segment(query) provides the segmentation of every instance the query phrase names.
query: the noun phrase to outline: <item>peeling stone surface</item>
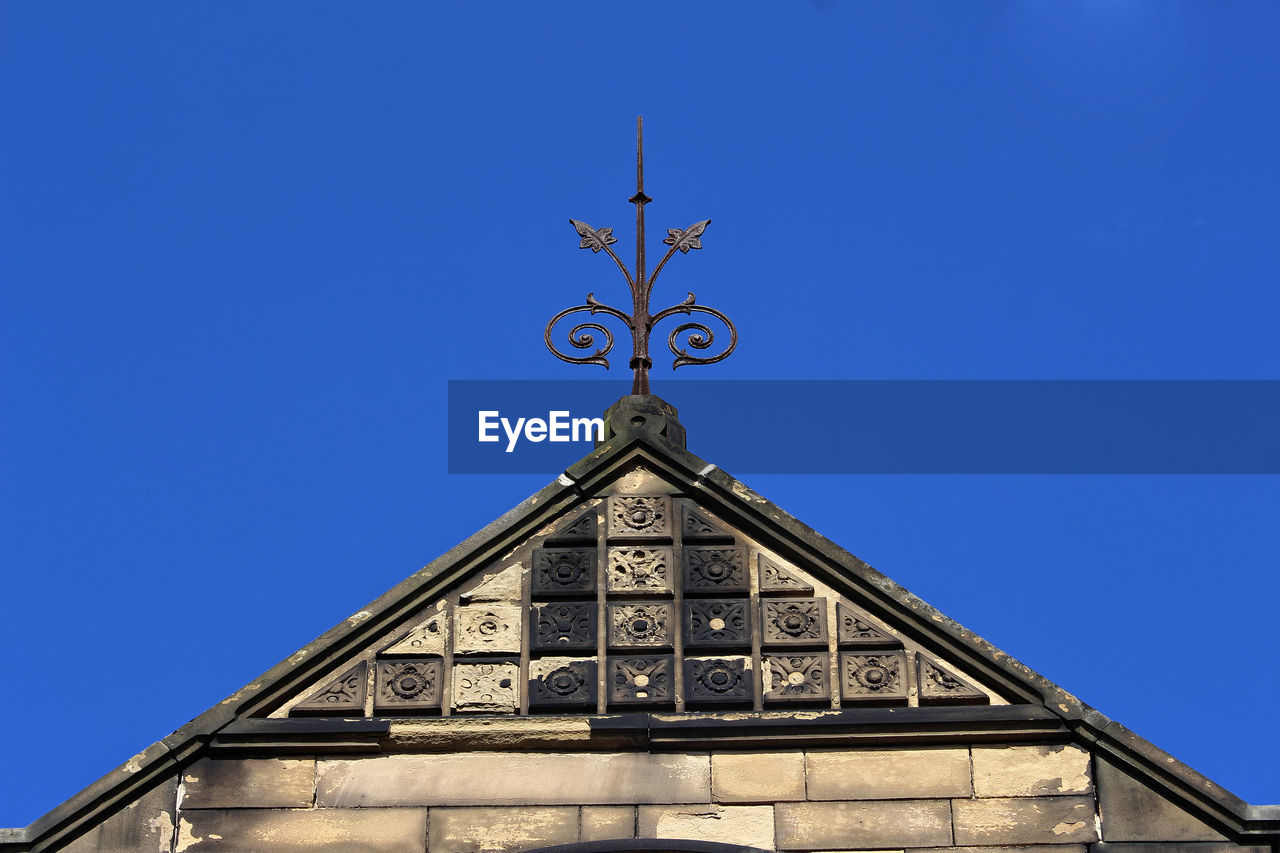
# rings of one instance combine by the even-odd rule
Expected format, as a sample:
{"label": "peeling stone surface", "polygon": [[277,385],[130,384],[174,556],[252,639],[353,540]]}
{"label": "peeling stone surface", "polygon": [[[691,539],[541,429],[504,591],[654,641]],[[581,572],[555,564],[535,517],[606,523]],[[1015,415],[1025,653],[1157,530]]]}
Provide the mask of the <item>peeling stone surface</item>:
{"label": "peeling stone surface", "polygon": [[637,811],[635,806],[583,806],[581,812],[581,823],[580,840],[584,842],[635,837]]}
{"label": "peeling stone surface", "polygon": [[463,603],[476,602],[504,602],[519,603],[521,599],[522,565],[517,563],[497,572],[487,572],[482,575],[478,583],[471,589],[460,594],[460,598]]}
{"label": "peeling stone surface", "polygon": [[714,801],[725,803],[741,803],[774,802],[805,799],[805,758],[802,752],[755,752],[751,753],[718,753],[711,756],[712,793]]}
{"label": "peeling stone surface", "polygon": [[1084,794],[1093,792],[1089,752],[1073,745],[1043,745],[1039,746],[1015,746],[992,748],[975,747],[972,752],[975,795],[979,797],[1009,797],[1066,794]]}
{"label": "peeling stone surface", "polygon": [[954,800],[953,805],[956,843],[964,845],[992,845],[1047,844],[1069,842],[1090,842],[1098,840],[1093,801],[1090,797],[1064,796],[1060,797]]}
{"label": "peeling stone surface", "polygon": [[710,802],[710,762],[707,754],[587,753],[515,753],[489,752],[436,755],[411,755],[320,761],[318,771],[317,804],[322,807],[502,805],[543,804],[617,804]]}
{"label": "peeling stone surface", "polygon": [[[535,847],[573,843],[578,840],[577,809],[569,806],[555,807],[485,808],[440,808],[431,810],[429,850],[442,853],[503,853]],[[420,837],[413,851],[421,853],[422,847]]]}
{"label": "peeling stone surface", "polygon": [[313,803],[315,763],[313,759],[268,759],[221,760],[204,759],[189,767],[183,774],[182,809],[233,808],[309,807]]}
{"label": "peeling stone surface", "polygon": [[104,853],[108,851],[125,851],[141,853],[170,853],[174,826],[174,807],[178,786],[177,776],[167,780],[132,803],[96,825],[88,832],[60,849],[66,853]]}
{"label": "peeling stone surface", "polygon": [[807,754],[808,797],[813,800],[876,800],[969,797],[971,792],[969,753],[967,749],[899,749],[895,750],[812,751]]}
{"label": "peeling stone surface", "polygon": [[183,814],[175,853],[194,851],[201,853],[292,853],[296,851],[308,853],[421,853],[427,828],[427,812],[423,809],[333,809],[246,810],[195,810]]}
{"label": "peeling stone surface", "polygon": [[638,816],[638,833],[640,838],[663,838],[728,843],[770,850],[774,845],[774,808],[770,806],[640,806]]}
{"label": "peeling stone surface", "polygon": [[950,808],[947,800],[896,800],[898,801],[780,803],[775,806],[777,850],[873,850],[947,846],[952,843]]}

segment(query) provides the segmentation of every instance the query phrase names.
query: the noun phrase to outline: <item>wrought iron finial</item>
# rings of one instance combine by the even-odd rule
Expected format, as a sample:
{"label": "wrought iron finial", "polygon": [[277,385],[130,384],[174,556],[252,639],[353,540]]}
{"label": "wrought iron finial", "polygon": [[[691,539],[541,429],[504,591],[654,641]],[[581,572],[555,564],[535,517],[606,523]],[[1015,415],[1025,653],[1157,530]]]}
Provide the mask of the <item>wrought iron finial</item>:
{"label": "wrought iron finial", "polygon": [[[673,369],[684,365],[716,363],[727,357],[737,346],[737,331],[732,322],[718,310],[697,304],[692,291],[684,301],[654,314],[650,314],[650,295],[655,280],[676,251],[686,254],[691,250],[702,248],[701,237],[711,220],[698,221],[686,229],[668,229],[668,235],[663,241],[669,248],[651,274],[646,274],[645,255],[645,205],[653,200],[644,193],[642,117],[637,117],[637,191],[628,201],[636,206],[636,259],[634,276],[610,246],[617,242],[610,227],[595,228],[582,221],[569,219],[580,238],[579,248],[606,252],[626,278],[633,300],[631,314],[604,304],[588,293],[585,304],[566,309],[554,316],[546,326],[543,340],[554,356],[571,363],[609,365],[607,356],[614,344],[613,334],[600,322],[581,322],[568,332],[569,345],[578,350],[597,349],[590,355],[575,356],[558,350],[553,342],[553,328],[563,319],[575,313],[604,314],[622,320],[632,332],[633,350],[630,366],[634,373],[632,394],[649,394],[649,370],[652,364],[648,351],[649,337],[656,324],[676,314],[691,315],[696,312],[712,315],[723,323],[731,337],[724,352],[710,356],[692,355],[680,345],[679,336],[684,335],[683,346],[696,350],[709,350],[715,342],[715,332],[702,322],[692,321],[675,326],[668,338],[668,347],[674,355]],[[596,332],[603,337],[604,345],[596,347]]]}

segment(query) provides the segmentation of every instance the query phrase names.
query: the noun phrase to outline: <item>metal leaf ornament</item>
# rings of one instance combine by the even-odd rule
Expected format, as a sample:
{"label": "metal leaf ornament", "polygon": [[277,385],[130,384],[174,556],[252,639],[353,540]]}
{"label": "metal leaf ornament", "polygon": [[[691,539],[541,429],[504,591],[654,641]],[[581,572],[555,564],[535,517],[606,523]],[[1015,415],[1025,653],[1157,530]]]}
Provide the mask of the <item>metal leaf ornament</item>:
{"label": "metal leaf ornament", "polygon": [[705,220],[693,224],[687,230],[673,229],[668,229],[668,237],[663,240],[664,244],[671,246],[685,254],[691,249],[702,249],[700,238],[711,220]]}
{"label": "metal leaf ornament", "polygon": [[612,227],[607,227],[595,229],[584,222],[570,219],[571,223],[581,238],[579,249],[590,249],[594,253],[598,253],[609,245],[618,242],[612,235]]}

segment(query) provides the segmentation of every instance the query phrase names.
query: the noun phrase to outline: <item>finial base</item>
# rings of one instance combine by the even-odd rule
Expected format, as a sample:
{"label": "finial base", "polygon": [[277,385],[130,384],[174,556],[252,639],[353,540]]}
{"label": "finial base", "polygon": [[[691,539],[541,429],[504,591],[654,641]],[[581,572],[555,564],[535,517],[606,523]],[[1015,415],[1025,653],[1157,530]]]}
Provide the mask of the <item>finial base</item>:
{"label": "finial base", "polygon": [[623,397],[607,409],[604,414],[605,427],[603,443],[620,436],[639,435],[650,437],[659,436],[682,449],[686,449],[686,431],[677,418],[678,413],[675,407],[658,397],[650,394],[634,394]]}

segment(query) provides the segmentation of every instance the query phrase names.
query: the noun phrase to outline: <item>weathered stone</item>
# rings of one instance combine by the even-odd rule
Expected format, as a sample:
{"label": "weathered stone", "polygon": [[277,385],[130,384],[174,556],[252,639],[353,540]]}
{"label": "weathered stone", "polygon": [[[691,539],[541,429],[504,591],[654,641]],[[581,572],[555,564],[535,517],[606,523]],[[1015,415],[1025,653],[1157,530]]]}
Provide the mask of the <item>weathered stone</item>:
{"label": "weathered stone", "polygon": [[1108,841],[1225,841],[1225,837],[1185,810],[1126,773],[1099,755],[1097,762],[1098,803],[1103,825],[1103,838]]}
{"label": "weathered stone", "polygon": [[[430,834],[428,850],[450,853],[502,853],[534,847],[573,843],[578,840],[578,810],[570,806],[554,807],[454,808],[437,808],[430,811]],[[420,853],[422,847],[420,838],[414,853]]]}
{"label": "weathered stone", "polygon": [[1153,843],[1131,842],[1101,842],[1090,847],[1090,853],[1272,853],[1272,848],[1265,846],[1241,846],[1227,842],[1159,842]]}
{"label": "weathered stone", "polygon": [[918,846],[933,847],[950,845],[952,836],[949,804],[947,800],[896,800],[873,802],[829,802],[779,803],[775,806],[777,850],[839,850],[901,848]]}
{"label": "weathered stone", "polygon": [[418,656],[443,655],[446,649],[449,622],[447,609],[442,608],[418,622],[414,627],[379,652],[379,656]]}
{"label": "weathered stone", "polygon": [[332,853],[421,853],[427,828],[427,811],[423,809],[298,809],[281,810],[237,809],[233,810],[196,810],[181,813],[176,853],[261,853],[268,850],[277,853],[328,851]]}
{"label": "weathered stone", "polygon": [[808,798],[814,800],[877,800],[967,797],[971,795],[969,752],[964,749],[894,749],[889,750],[831,751],[812,751],[807,754]]}
{"label": "weathered stone", "polygon": [[583,806],[581,812],[581,829],[580,842],[629,838],[635,837],[636,823],[636,806]]}
{"label": "weathered stone", "polygon": [[454,709],[465,712],[509,713],[514,711],[519,702],[518,684],[519,666],[515,661],[509,663],[455,664],[452,681]]}
{"label": "weathered stone", "polygon": [[665,496],[640,496],[622,497],[608,498],[608,532],[610,537],[667,537],[671,535],[671,505],[670,498]]}
{"label": "weathered stone", "polygon": [[375,665],[374,714],[400,715],[417,711],[438,710],[442,701],[443,662],[437,658],[379,660]]}
{"label": "weathered stone", "polygon": [[642,838],[666,838],[725,843],[772,850],[775,833],[773,806],[640,806],[638,816],[638,835]]}
{"label": "weathered stone", "polygon": [[519,654],[521,647],[521,608],[514,605],[477,605],[455,608],[454,619],[454,652],[460,654],[476,653],[481,654]]}
{"label": "weathered stone", "polygon": [[516,603],[521,601],[522,587],[522,565],[517,563],[497,572],[486,572],[472,588],[460,594],[460,599],[463,603],[478,602],[507,602]]}
{"label": "weathered stone", "polygon": [[707,754],[589,753],[489,753],[384,756],[319,762],[316,803],[323,807],[474,805],[687,803],[710,801],[710,762]]}
{"label": "weathered stone", "polygon": [[222,808],[307,808],[313,803],[315,764],[314,759],[267,759],[220,760],[204,759],[194,764],[183,773],[183,788],[182,809]]}
{"label": "weathered stone", "polygon": [[87,833],[59,850],[69,853],[132,853],[136,851],[169,853],[173,836],[175,804],[179,779],[175,776],[165,781],[119,811],[98,823]]}
{"label": "weathered stone", "polygon": [[804,754],[800,752],[779,753],[718,753],[711,756],[712,793],[714,801],[730,803],[774,802],[805,799],[805,775]]}
{"label": "weathered stone", "polygon": [[[1090,848],[1083,844],[1068,844],[1062,845],[1050,844],[1047,845],[989,846],[973,847],[969,846],[945,848],[945,853],[1087,853]],[[909,848],[902,853],[942,853],[935,849]]]}
{"label": "weathered stone", "polygon": [[637,594],[664,594],[672,591],[672,549],[668,547],[630,547],[609,547],[607,554],[607,573],[606,584],[609,592],[621,592]]}
{"label": "weathered stone", "polygon": [[960,845],[994,845],[1045,844],[1098,841],[1092,797],[1072,797],[1008,798],[952,801],[956,843]]}
{"label": "weathered stone", "polygon": [[1093,789],[1090,768],[1090,753],[1074,745],[1015,746],[992,748],[974,748],[972,752],[974,788],[977,797],[1007,797],[1091,793]]}
{"label": "weathered stone", "polygon": [[363,716],[367,687],[368,661],[361,661],[325,683],[324,686],[293,706],[290,711],[290,715],[303,716]]}

